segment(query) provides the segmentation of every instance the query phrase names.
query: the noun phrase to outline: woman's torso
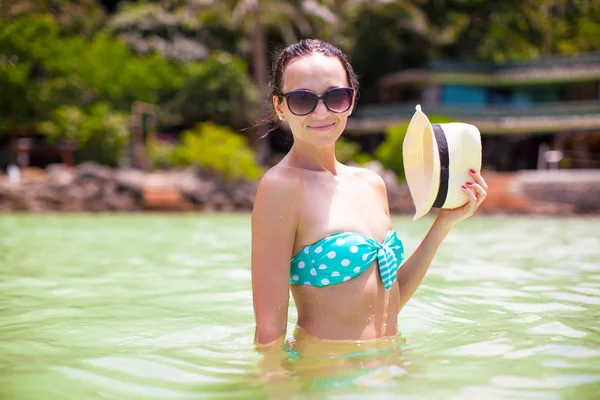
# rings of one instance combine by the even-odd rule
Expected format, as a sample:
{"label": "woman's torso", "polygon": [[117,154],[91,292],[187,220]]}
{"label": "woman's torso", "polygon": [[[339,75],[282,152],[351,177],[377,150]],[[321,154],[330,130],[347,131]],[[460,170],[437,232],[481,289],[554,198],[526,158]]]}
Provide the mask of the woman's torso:
{"label": "woman's torso", "polygon": [[[385,289],[380,277],[376,260],[369,268],[359,275],[343,283],[321,287],[315,287],[304,285],[292,285],[292,292],[298,311],[298,325],[310,334],[322,339],[367,339],[397,335],[397,317],[399,309],[399,293],[396,281],[390,290]],[[300,212],[294,247],[294,255],[301,251],[304,247],[336,232],[355,232],[369,237],[382,243],[391,225],[385,197],[376,185],[371,172],[361,169],[341,166],[338,175],[334,176],[328,172],[320,172],[298,169],[304,183],[300,202]]]}

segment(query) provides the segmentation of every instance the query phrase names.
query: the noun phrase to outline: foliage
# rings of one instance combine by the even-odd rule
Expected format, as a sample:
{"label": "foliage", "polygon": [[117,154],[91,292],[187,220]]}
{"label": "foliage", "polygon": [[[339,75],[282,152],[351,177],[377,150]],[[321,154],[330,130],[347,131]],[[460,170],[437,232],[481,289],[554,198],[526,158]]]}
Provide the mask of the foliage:
{"label": "foliage", "polygon": [[417,29],[413,25],[413,15],[401,5],[394,2],[388,2],[382,5],[377,2],[373,5],[365,4],[359,7],[354,8],[348,13],[345,31],[346,42],[344,46],[349,53],[355,70],[361,78],[361,85],[363,85],[363,99],[373,97],[369,93],[369,88],[374,86],[377,80],[387,73],[395,72],[402,69],[416,67],[424,64],[427,60],[429,46],[426,37]]}
{"label": "foliage", "polygon": [[172,155],[175,148],[175,144],[168,142],[164,140],[160,140],[153,135],[147,139],[146,143],[146,147],[147,153],[153,168],[158,169],[167,169],[172,166]]}
{"label": "foliage", "polygon": [[372,161],[373,157],[366,153],[362,153],[360,150],[360,145],[357,143],[340,137],[336,143],[336,147],[335,151],[337,160],[342,163],[345,164],[352,162],[360,164],[365,164]]}
{"label": "foliage", "polygon": [[434,56],[471,61],[490,61],[501,63],[510,61],[529,60],[552,54],[576,54],[600,50],[600,3],[592,1],[584,2],[565,0],[508,0],[500,2],[491,2],[483,0],[474,0],[467,2],[463,0],[446,0],[444,7],[426,7],[433,25],[448,26],[454,22],[448,16],[447,10],[453,11],[450,15],[465,17],[466,24],[462,27],[453,40],[436,49]]}
{"label": "foliage", "polygon": [[157,55],[142,57],[134,55],[125,44],[114,40],[103,34],[98,34],[90,39],[79,36],[66,35],[51,16],[29,15],[0,25],[0,86],[8,89],[0,99],[1,115],[8,115],[10,119],[0,119],[0,132],[18,128],[29,123],[48,119],[53,110],[63,105],[74,105],[86,107],[97,102],[110,102],[116,109],[127,110],[134,100],[138,100],[153,103],[159,102],[161,97],[174,91],[181,83],[179,69]]}
{"label": "foliage", "polygon": [[195,128],[185,131],[182,136],[180,143],[174,148],[170,158],[173,165],[180,166],[197,165],[220,174],[223,178],[229,181],[243,179],[253,180],[259,178],[263,172],[262,168],[256,163],[253,151],[249,147],[245,138],[226,127],[217,125],[211,122],[198,123]]}
{"label": "foliage", "polygon": [[129,135],[127,115],[114,111],[107,103],[96,103],[87,111],[75,106],[62,106],[53,111],[49,120],[43,122],[38,125],[39,131],[45,134],[50,141],[69,140],[77,143],[77,161],[93,160],[100,163],[114,166],[118,163]]}
{"label": "foliage", "polygon": [[245,63],[238,58],[222,52],[214,52],[211,56],[200,62],[189,64],[185,70],[186,77],[170,106],[173,112],[180,114],[182,126],[192,126],[196,121],[211,120],[217,124],[228,125],[238,128],[246,127],[256,114],[259,101],[259,92],[249,77]]}
{"label": "foliage", "polygon": [[[401,182],[405,180],[405,176],[403,160],[403,144],[409,122],[408,122],[388,127],[385,132],[385,139],[378,147],[375,152],[375,156],[385,168],[393,171]],[[432,115],[428,117],[431,123],[434,124],[454,122],[454,120],[445,116]]]}
{"label": "foliage", "polygon": [[105,22],[106,16],[100,1],[94,0],[81,0],[77,1],[69,0],[3,0],[0,10],[0,19],[8,20],[30,15],[44,15],[53,17],[63,29],[71,33],[87,35],[93,32]]}

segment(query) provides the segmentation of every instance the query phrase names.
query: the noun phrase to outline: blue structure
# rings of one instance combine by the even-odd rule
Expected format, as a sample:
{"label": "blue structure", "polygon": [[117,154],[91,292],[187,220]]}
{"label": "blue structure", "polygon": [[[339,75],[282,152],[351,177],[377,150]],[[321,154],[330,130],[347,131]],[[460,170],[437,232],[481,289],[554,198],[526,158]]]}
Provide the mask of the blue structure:
{"label": "blue structure", "polygon": [[[566,153],[564,167],[579,168],[600,168],[600,140],[593,139],[600,136],[600,54],[591,54],[586,56],[545,58],[532,62],[525,62],[502,65],[475,65],[444,61],[434,62],[426,68],[402,71],[382,77],[379,83],[378,104],[361,105],[348,123],[348,132],[359,135],[384,132],[387,126],[407,122],[412,115],[416,104],[421,104],[427,115],[448,117],[454,120],[473,124],[479,127],[484,141],[484,156],[486,147],[492,153],[507,152],[514,154],[512,158],[503,156],[501,161],[493,154],[487,154],[488,167],[500,170],[512,170],[537,167],[541,146]],[[377,144],[370,140],[372,148]],[[526,149],[526,154],[518,154]]]}

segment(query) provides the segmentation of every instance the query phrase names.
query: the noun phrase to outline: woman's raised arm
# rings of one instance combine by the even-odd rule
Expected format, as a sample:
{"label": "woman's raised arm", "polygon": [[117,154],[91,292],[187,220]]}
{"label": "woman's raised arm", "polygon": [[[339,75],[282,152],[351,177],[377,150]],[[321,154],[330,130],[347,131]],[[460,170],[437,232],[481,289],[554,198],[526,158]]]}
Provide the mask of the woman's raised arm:
{"label": "woman's raised arm", "polygon": [[251,262],[253,302],[256,324],[254,343],[263,345],[271,343],[285,335],[287,326],[289,298],[289,288],[290,266],[297,227],[303,181],[297,172],[292,169],[276,167],[265,173],[258,186],[252,214],[252,249]]}

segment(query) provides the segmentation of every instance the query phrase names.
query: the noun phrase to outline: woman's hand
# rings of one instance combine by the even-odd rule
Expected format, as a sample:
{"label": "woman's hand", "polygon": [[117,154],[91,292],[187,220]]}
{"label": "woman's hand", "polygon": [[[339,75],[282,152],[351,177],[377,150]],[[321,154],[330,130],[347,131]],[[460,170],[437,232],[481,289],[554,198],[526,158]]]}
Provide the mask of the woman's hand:
{"label": "woman's hand", "polygon": [[468,203],[461,207],[454,209],[440,209],[437,218],[438,220],[449,227],[473,215],[481,203],[483,202],[487,195],[488,186],[479,172],[470,169],[469,173],[473,177],[473,181],[465,182],[462,188],[466,193],[469,199]]}

